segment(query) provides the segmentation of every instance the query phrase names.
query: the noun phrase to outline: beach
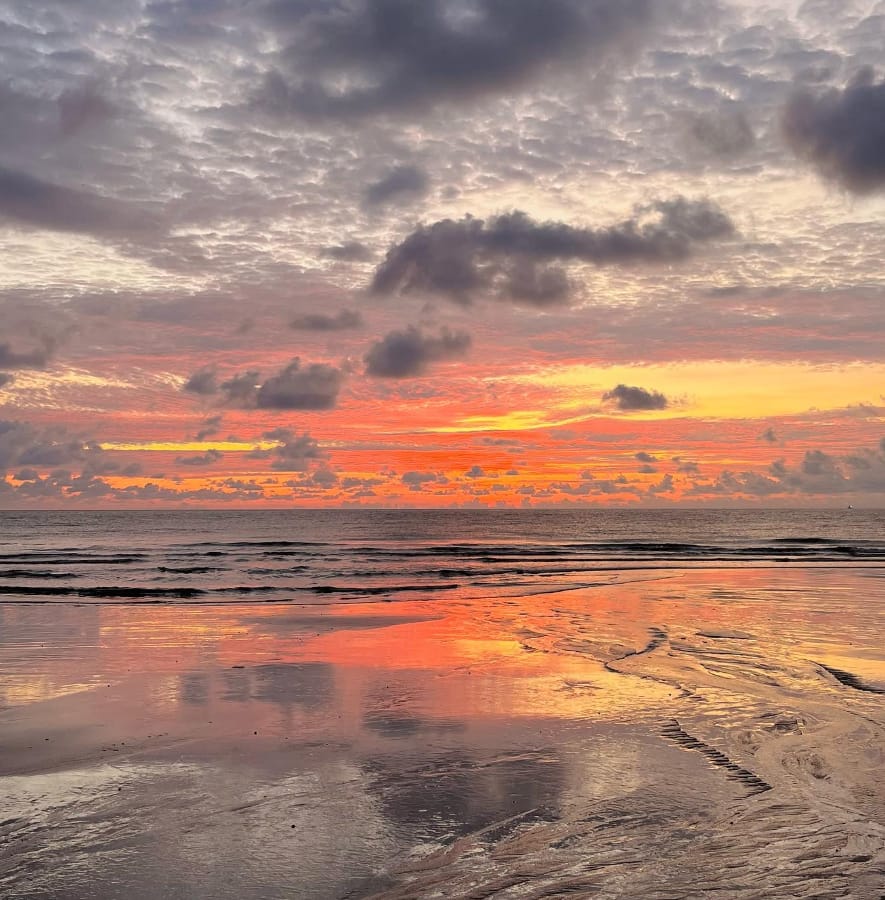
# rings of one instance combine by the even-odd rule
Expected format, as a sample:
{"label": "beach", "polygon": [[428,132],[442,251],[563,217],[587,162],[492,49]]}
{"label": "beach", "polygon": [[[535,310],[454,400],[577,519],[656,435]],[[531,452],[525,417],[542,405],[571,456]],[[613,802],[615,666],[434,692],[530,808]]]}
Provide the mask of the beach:
{"label": "beach", "polygon": [[[576,574],[555,553],[557,574],[507,575],[476,590],[377,592],[298,602],[143,602],[61,595],[57,603],[33,594],[0,605],[0,895],[17,898],[520,897],[882,897],[885,890],[885,603],[885,571],[872,558],[852,563],[755,560],[753,564],[587,564]],[[31,548],[60,560],[58,545]]]}

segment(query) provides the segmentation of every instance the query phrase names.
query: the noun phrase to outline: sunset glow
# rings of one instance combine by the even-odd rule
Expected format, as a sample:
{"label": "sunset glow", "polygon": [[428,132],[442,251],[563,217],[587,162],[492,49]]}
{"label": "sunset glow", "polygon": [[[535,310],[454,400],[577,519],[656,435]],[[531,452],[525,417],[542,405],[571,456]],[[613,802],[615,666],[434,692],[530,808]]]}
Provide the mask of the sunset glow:
{"label": "sunset glow", "polygon": [[[9,5],[0,164],[0,449],[3,507],[313,506],[881,505],[885,494],[885,173],[880,131],[867,135],[849,116],[881,117],[885,95],[876,4],[682,4],[617,4],[592,27],[572,2],[553,3],[551,34],[521,32],[526,22],[473,0],[401,25],[463,54],[465,70],[437,71],[408,44],[387,44],[369,27],[384,5],[366,0],[289,9],[287,3],[126,3],[89,11],[57,2]],[[834,140],[820,122],[843,114]],[[501,41],[484,44],[493,24]]]}

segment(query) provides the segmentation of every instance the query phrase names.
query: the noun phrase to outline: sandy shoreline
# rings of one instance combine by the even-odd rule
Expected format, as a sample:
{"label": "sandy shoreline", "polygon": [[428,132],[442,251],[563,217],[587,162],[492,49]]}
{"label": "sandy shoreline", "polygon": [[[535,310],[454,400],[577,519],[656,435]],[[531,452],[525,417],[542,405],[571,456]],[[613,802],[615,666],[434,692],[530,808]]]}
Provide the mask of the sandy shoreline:
{"label": "sandy shoreline", "polygon": [[657,897],[701,896],[881,898],[885,889],[885,718],[882,579],[857,570],[679,571],[639,582],[482,603],[449,600],[341,605],[334,608],[0,605],[0,792],[0,893],[16,897],[544,897],[548,896]]}

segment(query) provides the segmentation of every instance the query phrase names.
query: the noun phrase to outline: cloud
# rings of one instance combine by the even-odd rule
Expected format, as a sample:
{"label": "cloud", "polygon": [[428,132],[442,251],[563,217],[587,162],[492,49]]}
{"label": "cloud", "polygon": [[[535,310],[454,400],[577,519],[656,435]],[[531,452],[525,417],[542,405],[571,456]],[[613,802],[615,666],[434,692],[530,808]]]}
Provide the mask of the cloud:
{"label": "cloud", "polygon": [[695,483],[688,494],[713,494],[731,496],[742,494],[757,496],[768,496],[778,494],[800,494],[808,496],[820,496],[844,494],[856,494],[860,495],[885,494],[885,439],[873,448],[862,448],[850,454],[837,455],[818,449],[807,450],[798,465],[790,466],[783,460],[777,460],[768,467],[768,473],[723,471],[711,484]]}
{"label": "cloud", "polygon": [[115,474],[130,477],[141,473],[141,465],[136,462],[125,464],[105,451],[96,442],[88,442],[85,446],[85,451],[82,457],[83,463],[82,474],[91,477],[98,475]]}
{"label": "cloud", "polygon": [[214,394],[218,392],[219,386],[217,380],[217,373],[214,367],[210,366],[205,366],[191,374],[182,387],[183,391],[205,396]]}
{"label": "cloud", "polygon": [[88,192],[69,188],[40,179],[21,171],[0,167],[0,218],[16,224],[55,231],[79,233],[116,241],[157,234],[159,229],[152,217],[123,203]]}
{"label": "cloud", "polygon": [[344,262],[361,262],[368,261],[372,256],[372,252],[365,244],[356,241],[352,241],[341,244],[326,246],[320,252],[321,257],[328,258]]}
{"label": "cloud", "polygon": [[101,92],[95,84],[89,83],[75,87],[68,88],[58,96],[57,101],[60,128],[62,135],[68,137],[90,126],[100,124],[112,118],[117,112],[114,106]]}
{"label": "cloud", "polygon": [[308,117],[349,119],[396,112],[424,113],[443,100],[464,100],[516,89],[534,75],[581,60],[596,68],[622,55],[624,50],[652,22],[652,0],[469,0],[455,5],[443,0],[343,0],[335,3],[306,5],[296,0],[278,0],[269,5],[270,20],[288,45],[280,57],[280,68],[269,72],[257,101],[266,109],[277,114],[294,114]]}
{"label": "cloud", "polygon": [[851,192],[863,194],[885,189],[885,82],[875,83],[872,69],[865,69],[841,91],[833,89],[820,93],[801,91],[795,93],[786,106],[783,114],[782,125],[788,143],[798,156],[810,162],[823,177],[834,181]]}
{"label": "cloud", "polygon": [[46,367],[51,357],[54,346],[52,341],[44,340],[43,346],[23,351],[14,350],[9,343],[0,343],[0,369],[7,370],[28,369],[32,368],[41,369]]}
{"label": "cloud", "polygon": [[[304,365],[297,356],[287,367],[262,382],[260,371],[251,370],[235,375],[219,383],[217,372],[213,366],[206,366],[193,373],[184,384],[183,390],[206,396],[223,392],[226,404],[246,409],[253,408],[289,410],[322,410],[334,408],[345,377],[345,371],[325,363],[315,363]],[[344,310],[335,317],[320,315],[303,317],[302,327],[327,330],[349,326],[359,314]]]}
{"label": "cloud", "polygon": [[195,440],[202,441],[209,437],[217,434],[223,419],[222,414],[211,416],[204,420],[202,428],[195,434]]}
{"label": "cloud", "polygon": [[324,331],[334,331],[360,328],[364,324],[361,312],[347,309],[343,309],[334,315],[322,313],[309,313],[298,316],[289,323],[291,328],[301,330]]}
{"label": "cloud", "polygon": [[211,465],[223,458],[224,453],[210,448],[205,454],[188,457],[177,457],[175,461],[178,464],[191,467],[202,467]]}
{"label": "cloud", "polygon": [[569,289],[565,272],[548,264],[555,261],[578,261],[601,266],[675,262],[689,257],[699,244],[728,237],[735,232],[732,221],[714,202],[677,197],[637,209],[634,217],[614,226],[597,229],[573,226],[558,222],[536,222],[529,215],[518,211],[483,220],[467,216],[459,221],[448,219],[420,227],[398,244],[392,246],[374,274],[370,289],[377,294],[426,292],[441,294],[466,305],[477,292],[492,293],[541,307],[564,301]]}
{"label": "cloud", "polygon": [[333,487],[338,483],[338,476],[332,470],[324,466],[317,469],[310,478],[311,484],[326,489]]}
{"label": "cloud", "polygon": [[[26,480],[14,488],[14,494],[19,500],[30,501],[36,500],[91,499],[108,497],[114,494],[114,489],[104,480],[89,474],[73,475],[65,470],[57,470],[44,477],[37,476]],[[3,482],[2,485],[8,486],[8,482]],[[29,471],[20,474],[31,474]]]}
{"label": "cloud", "polygon": [[667,474],[662,476],[658,483],[650,485],[647,490],[647,494],[652,495],[667,493],[671,492],[674,487],[673,475]]}
{"label": "cloud", "polygon": [[231,377],[220,383],[219,388],[226,396],[226,402],[235,406],[248,406],[253,405],[261,376],[258,370],[249,370]]}
{"label": "cloud", "polygon": [[689,134],[695,142],[713,155],[724,158],[739,156],[754,148],[756,138],[744,112],[739,110],[714,113],[701,113],[690,118]]}
{"label": "cloud", "polygon": [[[198,501],[225,502],[246,500],[256,501],[265,499],[262,490],[257,490],[253,484],[238,482],[228,479],[219,486],[185,490],[163,487],[152,482],[141,485],[132,485],[115,491],[115,498],[126,501],[144,501],[148,502],[163,501]],[[222,486],[231,486],[234,490],[223,490]]]}
{"label": "cloud", "polygon": [[412,471],[408,471],[403,474],[401,478],[402,483],[408,486],[410,491],[416,492],[421,491],[426,484],[447,484],[448,480],[443,473]]}
{"label": "cloud", "polygon": [[390,204],[395,201],[399,203],[408,202],[424,197],[429,191],[430,183],[427,173],[422,169],[413,165],[397,166],[378,181],[368,187],[364,195],[364,205],[368,207],[376,207]]}
{"label": "cloud", "polygon": [[657,457],[644,451],[640,451],[634,455],[637,460],[641,462],[648,463],[652,463],[658,461]]}
{"label": "cloud", "polygon": [[764,441],[771,444],[777,443],[778,439],[776,433],[772,427],[768,427],[759,436],[760,440]]}
{"label": "cloud", "polygon": [[300,410],[324,410],[334,408],[344,380],[344,372],[336,367],[322,363],[314,363],[303,366],[297,357],[278,374],[266,380],[258,390],[256,398],[257,407],[265,409]]}
{"label": "cloud", "polygon": [[271,467],[277,470],[286,471],[306,471],[312,463],[322,460],[326,457],[316,440],[306,432],[300,435],[288,428],[276,428],[263,434],[264,439],[279,442],[276,446],[267,450],[256,449],[247,455],[251,458],[260,459],[272,458]]}
{"label": "cloud", "polygon": [[603,401],[613,402],[619,410],[626,411],[649,410],[658,410],[667,408],[669,404],[667,397],[661,393],[640,387],[620,384],[603,395]]}
{"label": "cloud", "polygon": [[89,453],[99,452],[95,446],[81,438],[71,434],[62,427],[38,428],[27,423],[13,420],[0,420],[0,472],[19,466],[30,467],[54,467],[81,460]]}
{"label": "cloud", "polygon": [[438,337],[423,334],[418,328],[410,325],[407,329],[392,331],[372,346],[365,357],[366,373],[371,376],[389,378],[402,378],[423,375],[431,363],[462,357],[467,353],[472,343],[470,335],[463,331],[451,331],[444,327]]}

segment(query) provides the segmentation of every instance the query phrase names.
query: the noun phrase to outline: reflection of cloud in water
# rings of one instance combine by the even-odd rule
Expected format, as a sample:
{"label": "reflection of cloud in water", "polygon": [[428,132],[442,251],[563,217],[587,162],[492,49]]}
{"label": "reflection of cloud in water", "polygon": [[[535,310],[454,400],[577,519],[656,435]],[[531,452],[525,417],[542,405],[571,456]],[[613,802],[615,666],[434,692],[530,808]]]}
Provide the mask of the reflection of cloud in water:
{"label": "reflection of cloud in water", "polygon": [[444,732],[463,732],[467,726],[462,722],[446,720],[433,720],[408,714],[401,714],[377,712],[367,714],[363,721],[364,727],[384,737],[396,739],[412,737],[420,732],[437,733]]}
{"label": "reflection of cloud in water", "polygon": [[408,772],[400,772],[386,759],[375,759],[366,766],[376,776],[370,788],[380,796],[385,814],[394,822],[403,826],[467,833],[531,810],[536,810],[545,818],[555,816],[566,781],[565,768],[560,760],[549,755],[523,754],[486,759],[454,752],[437,758],[419,769]]}
{"label": "reflection of cloud in water", "polygon": [[324,612],[310,615],[299,614],[264,617],[248,617],[243,619],[243,623],[256,631],[279,635],[287,635],[301,633],[313,635],[341,630],[367,630],[435,620],[440,616],[374,615],[340,615]]}
{"label": "reflection of cloud in water", "polygon": [[236,669],[231,671],[226,671],[222,673],[222,679],[224,683],[225,691],[221,696],[223,700],[234,702],[248,702],[251,698],[251,673],[247,670]]}
{"label": "reflection of cloud in water", "polygon": [[225,689],[221,699],[231,701],[244,702],[255,700],[270,702],[285,706],[299,706],[306,709],[320,709],[329,706],[335,695],[334,668],[331,664],[318,662],[293,664],[279,663],[262,665],[247,669],[222,672]]}
{"label": "reflection of cloud in water", "polygon": [[191,705],[207,705],[209,697],[209,680],[206,674],[200,673],[183,673],[179,678],[179,697],[182,702]]}

